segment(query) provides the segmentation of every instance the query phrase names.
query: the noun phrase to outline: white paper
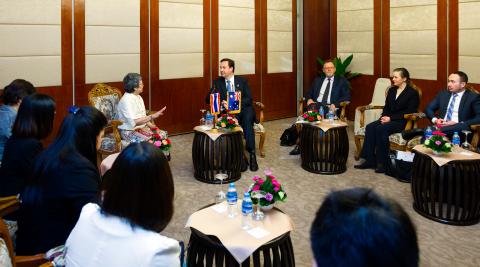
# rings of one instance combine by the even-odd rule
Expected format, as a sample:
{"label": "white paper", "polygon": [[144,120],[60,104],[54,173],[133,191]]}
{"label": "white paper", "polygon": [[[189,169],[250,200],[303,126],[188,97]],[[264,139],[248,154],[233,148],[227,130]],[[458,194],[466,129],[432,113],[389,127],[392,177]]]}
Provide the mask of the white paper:
{"label": "white paper", "polygon": [[270,232],[269,232],[264,229],[259,227],[255,227],[247,231],[247,233],[254,237],[258,239],[260,239],[270,234]]}
{"label": "white paper", "polygon": [[225,202],[222,202],[222,203],[211,206],[212,209],[218,213],[223,213],[227,211],[227,205],[225,205]]}
{"label": "white paper", "polygon": [[397,151],[397,154],[396,159],[401,160],[408,162],[413,162],[414,154],[414,153],[402,151]]}

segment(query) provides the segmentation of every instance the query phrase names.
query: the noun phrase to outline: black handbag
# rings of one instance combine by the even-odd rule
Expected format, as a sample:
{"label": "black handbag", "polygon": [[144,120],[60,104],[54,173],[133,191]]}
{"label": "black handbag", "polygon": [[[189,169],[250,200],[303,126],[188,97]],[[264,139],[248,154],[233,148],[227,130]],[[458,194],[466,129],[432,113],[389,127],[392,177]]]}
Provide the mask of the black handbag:
{"label": "black handbag", "polygon": [[292,126],[286,129],[283,133],[280,138],[280,145],[283,146],[291,146],[296,144],[296,141],[298,136],[296,126],[294,123]]}
{"label": "black handbag", "polygon": [[397,159],[397,152],[395,149],[394,151],[390,151],[387,162],[385,168],[385,174],[392,177],[396,178],[399,182],[411,183],[413,162],[401,160],[402,159]]}

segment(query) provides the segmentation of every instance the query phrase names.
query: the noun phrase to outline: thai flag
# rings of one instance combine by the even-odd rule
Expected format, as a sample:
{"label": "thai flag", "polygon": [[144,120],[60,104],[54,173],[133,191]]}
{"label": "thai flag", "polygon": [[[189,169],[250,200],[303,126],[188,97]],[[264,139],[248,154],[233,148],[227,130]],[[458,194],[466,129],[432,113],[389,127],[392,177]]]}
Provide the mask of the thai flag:
{"label": "thai flag", "polygon": [[210,103],[211,113],[214,114],[219,114],[220,112],[220,93],[214,93],[210,94]]}

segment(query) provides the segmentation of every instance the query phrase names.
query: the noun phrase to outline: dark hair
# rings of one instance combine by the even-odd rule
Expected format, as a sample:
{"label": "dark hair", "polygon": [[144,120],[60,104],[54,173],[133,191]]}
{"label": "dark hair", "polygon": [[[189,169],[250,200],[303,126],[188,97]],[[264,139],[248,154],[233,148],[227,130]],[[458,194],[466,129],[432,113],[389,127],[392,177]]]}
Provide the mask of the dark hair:
{"label": "dark hair", "polygon": [[362,188],[353,188],[345,190],[332,192],[326,198],[317,213],[311,228],[311,244],[314,256],[318,266],[357,266],[361,267],[380,266],[398,267],[418,266],[419,260],[419,251],[415,229],[409,217],[398,203],[383,199],[370,189]]}
{"label": "dark hair", "polygon": [[460,80],[460,82],[463,82],[468,83],[468,75],[462,71],[457,71],[452,73],[453,74],[455,74],[459,76]]}
{"label": "dark hair", "polygon": [[228,66],[232,68],[233,68],[233,73],[235,70],[235,64],[234,60],[233,60],[229,58],[224,58],[219,61],[221,62],[226,62],[224,61],[228,62]]}
{"label": "dark hair", "polygon": [[35,93],[36,91],[35,87],[29,82],[23,79],[15,79],[15,80],[5,87],[3,92],[2,97],[4,104],[8,105],[12,105],[16,104],[26,96]]}
{"label": "dark hair", "polygon": [[105,183],[104,188],[105,192],[101,210],[106,213],[127,219],[132,226],[139,226],[145,229],[160,232],[167,226],[173,215],[173,209],[174,185],[172,176],[168,161],[162,151],[152,144],[145,142],[141,143],[131,143],[127,148],[123,150],[115,161],[111,169],[110,177]]}
{"label": "dark hair", "polygon": [[325,60],[322,66],[322,68],[325,64],[330,63],[334,64],[335,67],[335,65],[332,59],[328,59],[326,60]]}
{"label": "dark hair", "polygon": [[396,68],[392,71],[395,72],[399,72],[401,77],[404,78],[406,78],[406,83],[409,84],[410,82],[410,76],[409,72],[406,68],[402,67],[398,68]]}
{"label": "dark hair", "polygon": [[58,166],[70,160],[73,154],[77,154],[91,162],[96,168],[97,164],[97,156],[96,145],[97,137],[107,124],[107,119],[100,111],[93,107],[87,106],[83,107],[74,107],[70,108],[69,113],[64,119],[61,125],[58,133],[53,143],[44,150],[39,156],[36,161],[34,169],[35,176],[31,183],[38,184],[44,181],[34,180],[40,177],[45,177],[47,172],[57,169]]}
{"label": "dark hair", "polygon": [[51,133],[53,126],[53,122],[55,110],[55,102],[53,98],[44,94],[35,94],[28,96],[23,99],[18,111],[17,116],[12,129],[12,135],[18,137],[32,137],[40,140],[46,138]]}
{"label": "dark hair", "polygon": [[124,90],[128,93],[133,93],[136,87],[137,88],[138,88],[142,79],[141,75],[137,73],[129,73],[124,77],[123,81],[124,85]]}

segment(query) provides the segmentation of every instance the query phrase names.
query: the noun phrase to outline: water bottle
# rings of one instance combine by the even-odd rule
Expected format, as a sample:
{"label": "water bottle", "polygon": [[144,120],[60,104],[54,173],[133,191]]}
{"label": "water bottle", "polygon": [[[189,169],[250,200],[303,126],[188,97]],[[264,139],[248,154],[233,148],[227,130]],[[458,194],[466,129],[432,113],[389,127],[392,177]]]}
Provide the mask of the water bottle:
{"label": "water bottle", "polygon": [[214,116],[209,112],[211,111],[207,111],[207,114],[206,112],[205,118],[206,126],[212,127],[213,126],[213,122]]}
{"label": "water bottle", "polygon": [[332,110],[329,110],[328,114],[327,112],[327,118],[329,122],[333,122],[334,120],[334,114]]}
{"label": "water bottle", "polygon": [[425,136],[425,140],[429,139],[432,135],[432,129],[431,127],[427,127],[425,131],[424,138]]}
{"label": "water bottle", "polygon": [[321,117],[323,121],[324,115],[324,110],[322,105],[319,109],[319,114]]}
{"label": "water bottle", "polygon": [[228,212],[228,217],[230,218],[234,218],[237,214],[237,192],[234,183],[230,183],[229,186],[227,194]]}
{"label": "water bottle", "polygon": [[245,192],[244,195],[244,197],[242,203],[242,229],[247,230],[251,228],[251,222],[250,224],[251,218],[251,216],[253,212],[253,207],[249,192]]}
{"label": "water bottle", "polygon": [[458,132],[454,132],[452,139],[452,144],[455,146],[460,146],[460,138],[458,134]]}

